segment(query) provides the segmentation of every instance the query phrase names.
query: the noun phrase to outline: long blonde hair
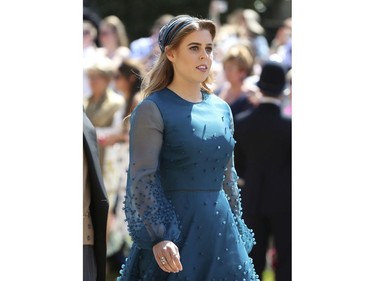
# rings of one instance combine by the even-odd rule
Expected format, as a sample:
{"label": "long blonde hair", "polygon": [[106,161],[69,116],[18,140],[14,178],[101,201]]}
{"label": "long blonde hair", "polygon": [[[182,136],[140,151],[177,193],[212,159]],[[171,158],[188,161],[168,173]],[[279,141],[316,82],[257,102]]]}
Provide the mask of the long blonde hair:
{"label": "long blonde hair", "polygon": [[[168,59],[165,51],[162,51],[158,59],[149,72],[147,73],[142,82],[141,89],[144,98],[145,98],[154,92],[162,89],[168,86],[172,82],[174,75],[173,65]],[[216,33],[216,27],[213,21],[206,19],[190,18],[194,20],[189,23],[187,22],[185,26],[179,30],[171,41],[168,45],[170,49],[177,48],[185,36],[186,36],[195,31],[204,30],[208,30],[212,36],[212,40],[214,40]],[[211,71],[206,80],[201,83],[202,88],[209,93],[212,93],[212,91],[207,84],[209,84],[213,81]]]}
{"label": "long blonde hair", "polygon": [[116,16],[115,15],[111,15],[106,17],[101,21],[100,26],[109,26],[115,33],[117,38],[117,42],[118,46],[122,46],[127,47],[129,46],[129,41],[125,26],[123,22]]}

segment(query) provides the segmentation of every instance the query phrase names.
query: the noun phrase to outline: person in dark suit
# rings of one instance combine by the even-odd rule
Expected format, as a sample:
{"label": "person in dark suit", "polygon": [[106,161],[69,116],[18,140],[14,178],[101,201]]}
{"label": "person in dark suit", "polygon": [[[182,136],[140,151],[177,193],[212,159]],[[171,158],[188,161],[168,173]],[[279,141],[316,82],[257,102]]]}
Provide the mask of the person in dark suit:
{"label": "person in dark suit", "polygon": [[96,131],[86,114],[83,110],[83,281],[105,281],[106,273],[106,234],[108,210],[109,206],[106,191],[104,185],[99,162]]}
{"label": "person in dark suit", "polygon": [[251,113],[235,121],[235,138],[237,142],[235,149],[235,164],[239,177],[245,182],[241,189],[243,208],[243,217],[248,227],[254,229],[256,244],[250,254],[254,261],[255,270],[261,274],[265,268],[267,251],[271,236],[277,253],[276,276],[276,281],[291,281],[291,119],[282,118],[280,107],[281,103],[280,99],[286,83],[286,72],[282,64],[268,60],[262,67],[262,71],[257,85],[262,95],[259,106]]}

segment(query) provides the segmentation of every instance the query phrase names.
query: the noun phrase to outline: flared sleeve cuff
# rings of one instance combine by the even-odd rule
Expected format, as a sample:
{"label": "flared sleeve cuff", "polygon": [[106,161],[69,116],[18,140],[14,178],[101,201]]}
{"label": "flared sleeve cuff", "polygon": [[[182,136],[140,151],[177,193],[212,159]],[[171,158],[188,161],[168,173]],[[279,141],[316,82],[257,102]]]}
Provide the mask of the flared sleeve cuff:
{"label": "flared sleeve cuff", "polygon": [[238,216],[234,216],[234,219],[237,226],[237,228],[241,237],[242,242],[244,245],[247,252],[248,253],[250,253],[253,247],[256,243],[253,230],[248,228],[243,219]]}

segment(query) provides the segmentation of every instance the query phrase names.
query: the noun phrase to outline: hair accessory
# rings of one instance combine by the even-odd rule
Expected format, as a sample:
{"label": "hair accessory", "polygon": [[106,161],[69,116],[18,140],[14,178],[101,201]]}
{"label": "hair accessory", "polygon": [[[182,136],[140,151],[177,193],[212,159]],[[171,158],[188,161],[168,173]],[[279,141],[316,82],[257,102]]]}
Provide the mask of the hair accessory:
{"label": "hair accessory", "polygon": [[159,46],[161,51],[164,52],[167,45],[169,45],[177,33],[183,29],[183,28],[192,23],[195,21],[195,18],[186,15],[182,15],[174,18],[167,24],[163,26],[160,30],[158,40]]}

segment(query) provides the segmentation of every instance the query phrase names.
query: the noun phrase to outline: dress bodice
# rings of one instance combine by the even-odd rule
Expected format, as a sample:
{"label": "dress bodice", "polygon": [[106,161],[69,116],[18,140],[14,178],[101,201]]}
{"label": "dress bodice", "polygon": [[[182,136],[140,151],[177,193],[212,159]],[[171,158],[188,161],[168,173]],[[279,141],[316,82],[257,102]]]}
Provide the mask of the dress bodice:
{"label": "dress bodice", "polygon": [[223,175],[233,150],[235,141],[232,136],[231,125],[231,113],[227,104],[214,95],[203,93],[203,98],[201,102],[197,103],[193,103],[185,100],[170,90],[166,89],[163,91],[155,93],[146,99],[153,101],[159,109],[164,126],[163,131],[164,136],[160,157],[160,165],[159,170],[161,177],[161,182],[164,189],[168,191],[175,190],[221,190],[223,182]]}

